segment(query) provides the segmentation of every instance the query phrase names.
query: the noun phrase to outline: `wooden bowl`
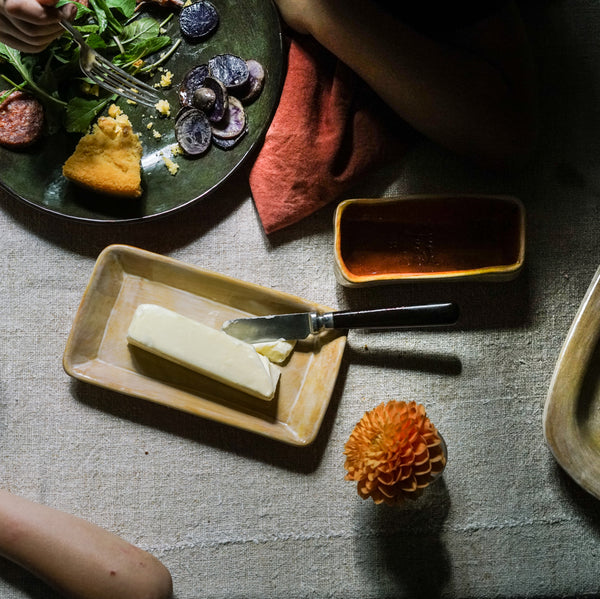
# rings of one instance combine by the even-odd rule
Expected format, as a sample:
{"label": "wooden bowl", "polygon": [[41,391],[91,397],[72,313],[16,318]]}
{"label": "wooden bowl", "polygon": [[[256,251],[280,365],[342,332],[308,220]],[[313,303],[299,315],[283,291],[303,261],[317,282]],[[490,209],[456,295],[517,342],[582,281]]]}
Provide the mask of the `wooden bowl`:
{"label": "wooden bowl", "polygon": [[547,396],[543,417],[544,435],[551,450],[561,467],[583,488],[600,500],[600,268],[598,268],[571,326],[559,356]]}

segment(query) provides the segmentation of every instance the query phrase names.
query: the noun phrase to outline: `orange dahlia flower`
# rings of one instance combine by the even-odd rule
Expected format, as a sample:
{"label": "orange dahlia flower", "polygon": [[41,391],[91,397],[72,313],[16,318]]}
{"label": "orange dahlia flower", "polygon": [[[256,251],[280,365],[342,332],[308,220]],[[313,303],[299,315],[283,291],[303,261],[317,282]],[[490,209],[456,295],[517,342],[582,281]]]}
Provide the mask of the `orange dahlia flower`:
{"label": "orange dahlia flower", "polygon": [[371,497],[375,503],[399,504],[407,497],[416,498],[442,472],[446,464],[446,449],[443,439],[427,417],[424,406],[413,401],[409,403],[395,400],[380,405],[365,414],[355,427],[345,446],[345,468],[348,472],[345,478],[357,482],[358,494],[364,499]]}

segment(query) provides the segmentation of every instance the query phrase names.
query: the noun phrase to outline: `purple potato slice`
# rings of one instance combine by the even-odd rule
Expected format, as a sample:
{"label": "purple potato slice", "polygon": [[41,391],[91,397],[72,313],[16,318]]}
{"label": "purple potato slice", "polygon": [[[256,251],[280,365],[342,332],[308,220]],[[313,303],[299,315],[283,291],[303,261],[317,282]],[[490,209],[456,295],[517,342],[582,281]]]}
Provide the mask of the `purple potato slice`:
{"label": "purple potato slice", "polygon": [[237,95],[243,104],[249,104],[258,98],[264,86],[265,78],[265,71],[261,63],[253,59],[246,60],[249,72],[249,76],[247,84],[244,87],[244,93]]}
{"label": "purple potato slice", "polygon": [[178,111],[175,116],[175,122],[186,112],[189,110],[194,109],[194,107],[193,106],[189,106],[185,105],[187,106],[182,106]]}
{"label": "purple potato slice", "polygon": [[204,153],[210,147],[212,134],[210,124],[206,115],[204,112],[195,108],[189,108],[181,113],[175,123],[175,133],[178,142],[186,154],[193,156],[197,156]]}
{"label": "purple potato slice", "polygon": [[180,30],[186,39],[192,42],[200,41],[208,36],[215,30],[219,23],[219,15],[214,5],[206,0],[200,0],[189,5],[183,7],[180,12],[179,19]]}
{"label": "purple potato slice", "polygon": [[246,117],[244,108],[241,103],[237,98],[230,96],[226,113],[222,120],[217,123],[213,123],[211,127],[213,136],[223,139],[230,139],[239,135],[244,129],[246,125]]}
{"label": "purple potato slice", "polygon": [[180,85],[179,92],[179,99],[182,106],[192,106],[193,102],[193,95],[195,90],[203,86],[205,78],[209,75],[209,68],[207,64],[202,64],[193,68],[186,73]]}
{"label": "purple potato slice", "polygon": [[217,137],[213,135],[212,139],[212,143],[220,149],[225,150],[230,150],[238,144],[240,140],[244,138],[248,131],[247,125],[242,131],[242,132],[235,137],[226,139]]}
{"label": "purple potato slice", "polygon": [[213,77],[219,80],[224,84],[228,91],[233,92],[243,87],[247,83],[249,76],[249,70],[245,60],[237,56],[230,54],[221,54],[213,57],[208,62],[210,73]]}

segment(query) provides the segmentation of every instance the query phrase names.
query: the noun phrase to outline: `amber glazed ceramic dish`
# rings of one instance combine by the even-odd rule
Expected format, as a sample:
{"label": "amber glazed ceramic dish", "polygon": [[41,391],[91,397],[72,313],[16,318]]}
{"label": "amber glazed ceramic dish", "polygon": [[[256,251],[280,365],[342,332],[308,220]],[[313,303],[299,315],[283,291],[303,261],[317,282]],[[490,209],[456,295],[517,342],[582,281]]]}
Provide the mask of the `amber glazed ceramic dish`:
{"label": "amber glazed ceramic dish", "polygon": [[515,277],[522,267],[525,253],[525,212],[522,203],[514,197],[503,196],[448,195],[424,196],[413,195],[404,197],[377,199],[352,199],[341,202],[337,208],[334,221],[335,237],[334,245],[336,277],[339,283],[349,287],[429,280],[508,280]]}
{"label": "amber glazed ceramic dish", "polygon": [[596,273],[567,335],[557,362],[547,397],[543,417],[544,434],[550,448],[559,464],[580,486],[600,500],[600,267]]}
{"label": "amber glazed ceramic dish", "polygon": [[106,248],[98,258],[75,318],[63,358],[64,369],[69,375],[86,382],[270,437],[294,445],[307,445],[313,441],[320,427],[334,388],[346,341],[346,336],[333,332],[299,342],[286,363],[282,364],[279,386],[272,402],[258,399],[129,345],[125,336],[137,305],[144,303],[154,303],[220,330],[224,321],[237,317],[317,310],[328,312],[330,308],[309,302],[297,297],[200,269],[173,259],[128,246],[114,245]]}

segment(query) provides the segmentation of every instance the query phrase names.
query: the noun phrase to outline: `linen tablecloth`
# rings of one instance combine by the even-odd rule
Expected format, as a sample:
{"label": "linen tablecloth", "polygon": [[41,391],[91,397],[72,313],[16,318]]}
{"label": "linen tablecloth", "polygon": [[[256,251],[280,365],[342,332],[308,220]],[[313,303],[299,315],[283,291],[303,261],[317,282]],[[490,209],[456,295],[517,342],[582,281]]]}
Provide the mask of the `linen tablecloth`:
{"label": "linen tablecloth", "polygon": [[[95,226],[53,218],[0,192],[0,444],[3,459],[0,484],[10,491],[92,521],[156,555],[172,571],[176,599],[225,598],[541,597],[599,595],[600,504],[563,473],[548,450],[542,431],[542,410],[561,345],[600,259],[600,45],[600,4],[586,0],[529,3],[524,9],[539,65],[543,123],[539,151],[526,170],[504,178],[479,171],[424,142],[404,160],[369,176],[348,197],[455,191],[515,194],[527,208],[527,265],[516,280],[506,283],[448,283],[350,289],[337,285],[333,272],[333,204],[269,238],[264,236],[249,194],[247,165],[211,197],[176,215],[141,225]],[[127,243],[221,273],[284,291],[336,308],[363,308],[452,299],[460,304],[463,316],[455,329],[372,334],[351,331],[333,398],[316,443],[298,448],[69,379],[60,363],[73,319],[98,253],[111,243]],[[422,402],[448,444],[449,460],[443,477],[418,501],[396,509],[359,499],[354,484],[344,480],[343,445],[363,412],[390,398]],[[0,559],[0,595],[3,599],[56,598],[45,585],[13,563]]]}

